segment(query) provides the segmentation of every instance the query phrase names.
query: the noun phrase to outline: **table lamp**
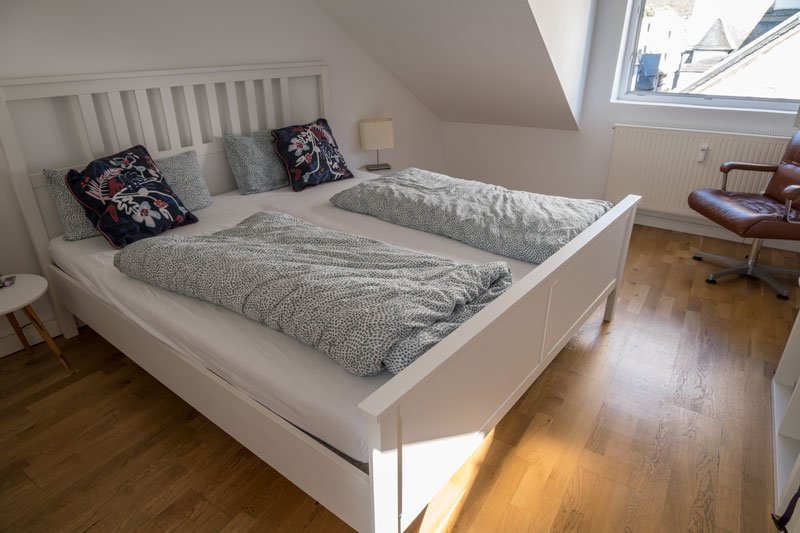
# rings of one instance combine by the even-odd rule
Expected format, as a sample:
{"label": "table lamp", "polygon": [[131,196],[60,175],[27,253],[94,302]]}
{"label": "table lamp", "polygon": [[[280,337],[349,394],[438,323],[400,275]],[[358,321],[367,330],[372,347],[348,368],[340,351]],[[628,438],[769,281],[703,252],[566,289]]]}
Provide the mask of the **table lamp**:
{"label": "table lamp", "polygon": [[392,169],[389,164],[380,162],[379,151],[382,149],[389,149],[394,148],[394,143],[393,120],[390,118],[370,118],[359,121],[361,145],[364,150],[376,150],[376,164],[366,165],[365,169],[369,171],[386,170]]}

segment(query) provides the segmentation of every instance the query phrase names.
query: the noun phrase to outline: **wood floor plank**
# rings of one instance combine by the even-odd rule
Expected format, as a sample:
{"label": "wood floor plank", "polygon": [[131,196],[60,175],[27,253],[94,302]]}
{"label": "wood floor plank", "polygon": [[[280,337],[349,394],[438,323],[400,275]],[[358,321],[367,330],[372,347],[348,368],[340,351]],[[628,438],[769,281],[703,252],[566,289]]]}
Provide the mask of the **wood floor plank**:
{"label": "wood floor plank", "polygon": [[669,487],[670,471],[674,456],[677,426],[669,414],[662,412],[655,419],[651,418],[641,419],[637,432],[642,441],[648,441],[643,447],[643,453],[635,479],[630,485],[632,490],[626,507],[622,525],[625,531],[656,531],[666,504],[666,498]]}
{"label": "wood floor plank", "polygon": [[[792,286],[790,302],[778,301],[768,287],[740,277],[709,286],[703,280],[718,267],[690,259],[697,247],[725,255],[745,256],[747,246],[652,228],[635,226],[615,320],[607,325],[594,314],[412,526],[409,531],[613,532],[704,531],[743,533],[771,531],[772,485],[770,381],[800,304],[800,290]],[[90,329],[83,328],[77,339],[56,340],[78,372],[66,374],[44,345],[0,359],[0,531],[259,531],[345,532],[350,528],[136,366]],[[799,257],[791,252],[765,250],[764,260],[795,268]]]}
{"label": "wood floor plank", "polygon": [[[42,488],[40,507],[35,502],[21,501],[24,512],[10,524],[13,529],[49,531],[74,528],[89,527],[96,519],[98,514],[116,495],[116,488],[155,461],[161,456],[180,446],[186,445],[189,434],[183,427],[171,425],[177,420],[169,415],[166,405],[163,410],[155,414],[159,421],[153,420],[153,427],[144,434],[142,439],[135,441],[131,446],[124,448],[111,462],[99,464],[93,469],[76,478],[74,483],[57,490]],[[48,509],[44,514],[41,509]]]}
{"label": "wood floor plank", "polygon": [[240,512],[231,519],[220,531],[220,533],[236,533],[250,531],[256,524],[257,520],[245,512]]}
{"label": "wood floor plank", "polygon": [[141,527],[143,531],[164,531],[207,532],[211,533],[219,531],[227,524],[231,522],[232,518],[224,513],[197,493],[190,490],[185,493],[157,516],[145,523]]}

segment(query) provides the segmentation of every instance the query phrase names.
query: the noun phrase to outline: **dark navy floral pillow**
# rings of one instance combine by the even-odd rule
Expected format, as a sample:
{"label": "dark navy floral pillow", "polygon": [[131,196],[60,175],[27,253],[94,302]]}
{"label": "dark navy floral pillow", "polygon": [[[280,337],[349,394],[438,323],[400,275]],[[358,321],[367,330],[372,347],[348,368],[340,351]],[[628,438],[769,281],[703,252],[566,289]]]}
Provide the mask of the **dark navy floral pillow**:
{"label": "dark navy floral pillow", "polygon": [[271,131],[275,142],[275,150],[285,165],[291,186],[296,191],[325,182],[334,181],[354,177],[345,162],[344,158],[339,151],[328,122],[321,118],[310,124],[291,126]]}
{"label": "dark navy floral pillow", "polygon": [[145,148],[139,145],[116,154],[92,161],[83,171],[70,170],[64,178],[68,189],[84,209],[89,219],[114,248],[121,248],[136,241],[159,234],[173,228],[196,222],[197,218],[186,208],[164,179]]}

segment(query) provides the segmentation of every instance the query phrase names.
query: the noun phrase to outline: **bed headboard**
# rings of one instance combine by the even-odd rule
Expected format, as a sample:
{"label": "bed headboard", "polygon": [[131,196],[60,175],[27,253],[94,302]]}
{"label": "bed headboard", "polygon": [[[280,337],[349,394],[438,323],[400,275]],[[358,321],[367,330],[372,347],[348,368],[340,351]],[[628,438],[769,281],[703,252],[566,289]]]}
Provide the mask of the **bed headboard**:
{"label": "bed headboard", "polygon": [[25,212],[30,212],[30,185],[48,237],[59,235],[63,230],[41,174],[41,168],[81,168],[92,159],[118,151],[134,144],[144,144],[156,159],[192,149],[197,151],[203,173],[213,195],[236,188],[228,166],[221,140],[222,132],[246,133],[313,120],[324,115],[327,102],[326,67],[321,63],[299,63],[295,64],[263,65],[11,80],[0,81],[0,141],[10,170],[12,182]]}
{"label": "bed headboard", "polygon": [[223,132],[246,133],[293,124],[309,122],[324,116],[328,107],[327,66],[320,62],[293,63],[39,78],[0,80],[0,140],[10,179],[43,272],[47,274],[51,262],[48,250],[49,239],[63,233],[57,212],[41,173],[42,168],[83,168],[90,160],[142,143],[156,159],[192,149],[196,150],[202,171],[213,195],[236,188],[227,161],[221,137]]}

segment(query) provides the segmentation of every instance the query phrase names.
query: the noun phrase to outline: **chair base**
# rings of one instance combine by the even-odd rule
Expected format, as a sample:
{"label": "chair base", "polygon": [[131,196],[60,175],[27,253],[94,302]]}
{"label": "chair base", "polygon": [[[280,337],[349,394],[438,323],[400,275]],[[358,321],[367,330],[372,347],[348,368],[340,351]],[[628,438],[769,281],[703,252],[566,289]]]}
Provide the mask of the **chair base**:
{"label": "chair base", "polygon": [[729,268],[713,273],[707,278],[706,283],[715,284],[719,278],[737,275],[746,275],[759,280],[767,284],[775,291],[778,298],[784,300],[789,300],[789,292],[787,288],[776,280],[774,276],[791,276],[797,280],[800,275],[800,270],[762,265],[757,263],[762,244],[762,239],[755,239],[750,253],[744,261],[732,258],[700,251],[696,252],[692,259],[699,261],[706,260],[723,265]]}

